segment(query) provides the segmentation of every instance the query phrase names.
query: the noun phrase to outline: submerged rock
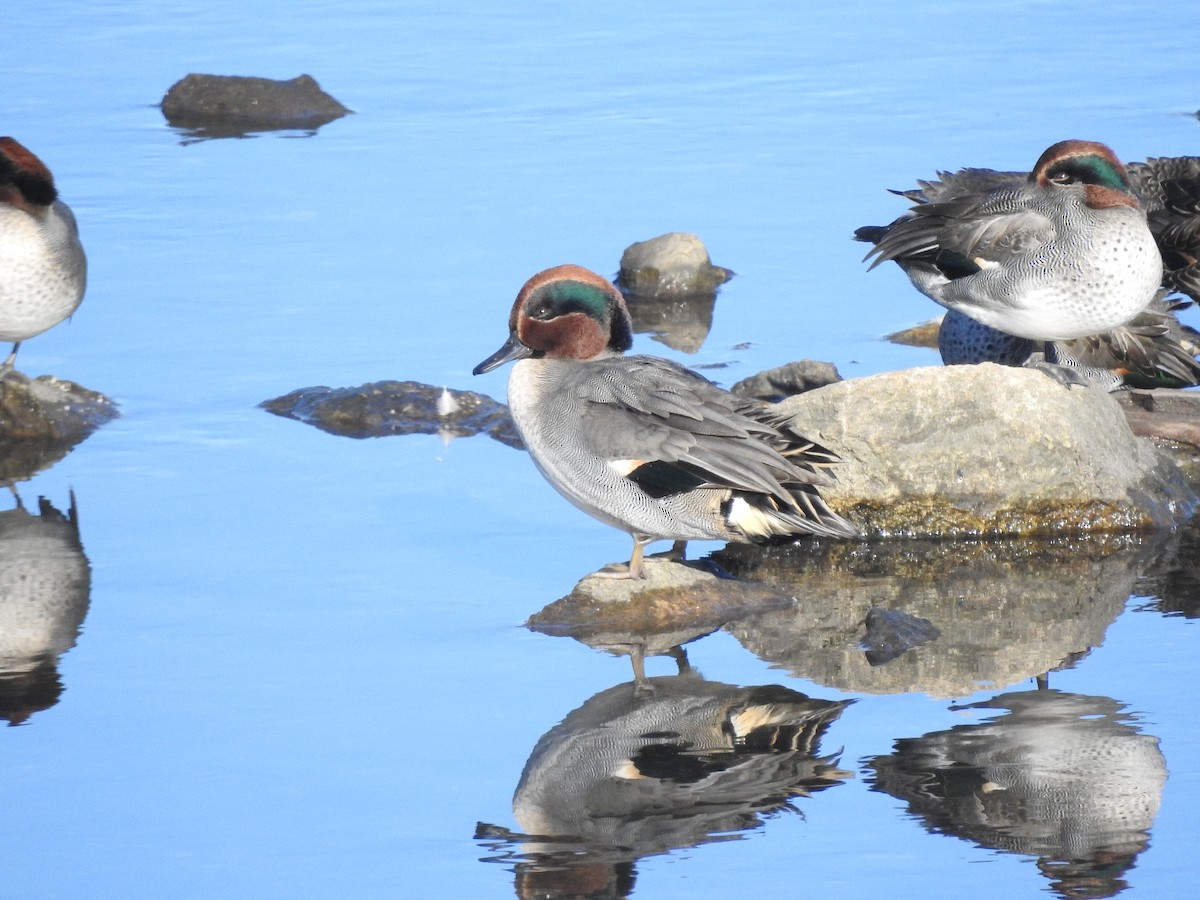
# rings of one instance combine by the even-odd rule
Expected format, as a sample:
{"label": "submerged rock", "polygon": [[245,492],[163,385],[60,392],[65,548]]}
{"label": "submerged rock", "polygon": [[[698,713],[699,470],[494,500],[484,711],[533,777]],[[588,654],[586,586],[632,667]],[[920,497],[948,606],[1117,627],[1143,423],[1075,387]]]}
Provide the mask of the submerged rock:
{"label": "submerged rock", "polygon": [[192,73],[177,82],[166,92],[161,104],[163,115],[172,126],[199,131],[212,136],[242,134],[253,131],[285,129],[315,129],[352,111],[322,90],[316,80],[306,73],[289,80],[277,80],[257,77],[212,75]]}
{"label": "submerged rock", "polygon": [[899,610],[874,607],[868,611],[865,621],[865,633],[862,644],[866,660],[872,666],[885,665],[912,649],[940,637],[940,630],[928,620]]}
{"label": "submerged rock", "polygon": [[524,448],[506,407],[487,396],[468,391],[457,391],[415,382],[380,381],[351,388],[312,387],[300,389],[259,404],[261,408],[280,416],[304,422],[336,435],[357,438],[410,434],[440,434],[447,437],[466,436],[484,433],[514,449]]}
{"label": "submerged rock", "polygon": [[11,484],[28,478],[63,458],[72,448],[101,426],[119,415],[116,404],[104,395],[87,389],[73,382],[45,375],[32,380],[15,370],[0,382],[0,483]]}
{"label": "submerged rock", "polygon": [[917,368],[841,382],[785,400],[779,411],[794,418],[800,431],[839,454],[844,461],[836,467],[837,486],[822,490],[832,507],[871,534],[919,536],[1019,535],[1163,528],[1180,522],[1194,510],[1196,495],[1171,459],[1131,431],[1117,403],[1101,389],[1064,386],[1037,370],[985,365]]}

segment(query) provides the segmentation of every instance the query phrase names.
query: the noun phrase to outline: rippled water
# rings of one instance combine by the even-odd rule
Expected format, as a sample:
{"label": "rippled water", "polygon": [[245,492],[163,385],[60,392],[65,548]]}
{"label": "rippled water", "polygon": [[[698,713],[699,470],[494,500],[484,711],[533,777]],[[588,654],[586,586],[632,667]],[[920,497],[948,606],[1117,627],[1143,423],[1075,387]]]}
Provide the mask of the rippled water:
{"label": "rippled water", "polygon": [[[1029,897],[1089,878],[1091,895],[1179,896],[1191,889],[1200,753],[1192,678],[1196,579],[1191,537],[1049,553],[956,548],[910,559],[863,548],[795,585],[796,606],[756,612],[688,645],[692,674],[660,690],[664,731],[700,721],[664,701],[678,695],[718,716],[765,697],[828,713],[783,749],[714,748],[707,762],[738,781],[709,820],[681,815],[632,847],[544,846],[521,835],[554,819],[517,784],[584,785],[567,764],[538,767],[568,731],[589,742],[600,725],[620,722],[629,662],[520,625],[599,564],[626,556],[629,540],[565,505],[520,453],[483,437],[443,444],[436,436],[352,441],[264,413],[256,404],[299,387],[407,379],[504,395],[504,372],[473,380],[469,369],[501,343],[510,298],[533,271],[569,260],[612,274],[625,245],[670,230],[694,231],[737,277],[722,289],[706,343],[689,356],[639,336],[638,347],[698,364],[723,383],[795,358],[830,359],[849,377],[934,361],[932,353],[880,343],[879,336],[935,314],[898,271],[865,272],[852,229],[892,218],[904,205],[884,191],[962,164],[1026,169],[1049,143],[1071,136],[1107,141],[1124,159],[1197,153],[1199,95],[1187,77],[1191,34],[1169,4],[864,3],[811,11],[790,3],[577,7],[568,4],[312,3],[32,4],[9,4],[1,66],[3,126],[47,160],[79,218],[91,265],[88,295],[73,321],[24,345],[20,369],[70,378],[116,399],[124,415],[19,490],[29,514],[0,521],[0,570],[37,557],[37,571],[57,573],[60,630],[46,644],[53,657],[80,634],[1,738],[4,894],[34,897],[510,896],[530,885],[613,886],[645,898],[798,891],[827,896]],[[356,114],[309,133],[194,142],[165,125],[156,103],[187,71],[289,77],[307,71]],[[862,614],[881,605],[936,624],[942,637],[874,667],[860,646]],[[684,788],[702,773],[689,755],[637,745],[614,723],[602,753],[632,754]],[[595,821],[647,824],[603,791]],[[65,516],[75,495],[79,542],[52,511],[31,525],[40,495]],[[997,771],[996,752],[1025,747],[1021,771]],[[676,662],[652,658],[651,675],[670,678]],[[1031,679],[1066,659],[1041,693]],[[1057,805],[1025,799],[1059,789]]]}

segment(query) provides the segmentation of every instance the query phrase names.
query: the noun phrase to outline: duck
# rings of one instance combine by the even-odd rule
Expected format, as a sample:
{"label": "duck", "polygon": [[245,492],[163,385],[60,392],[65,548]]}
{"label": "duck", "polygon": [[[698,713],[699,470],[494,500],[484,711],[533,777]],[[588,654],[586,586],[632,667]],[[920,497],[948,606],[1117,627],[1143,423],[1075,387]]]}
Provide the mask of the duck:
{"label": "duck", "polygon": [[[1126,164],[1124,173],[1146,213],[1148,226],[1160,253],[1162,268],[1160,287],[1150,304],[1130,321],[1111,330],[1051,344],[1012,335],[986,325],[958,310],[948,310],[939,328],[938,345],[943,362],[948,365],[988,362],[1014,366],[1028,365],[1040,350],[1047,359],[1074,368],[1086,381],[1110,390],[1163,387],[1179,388],[1200,384],[1200,362],[1195,358],[1200,345],[1196,331],[1178,321],[1177,313],[1200,299],[1200,157],[1162,157]],[[939,172],[933,180],[918,180],[918,188],[894,192],[917,204],[941,203],[970,196],[981,202],[996,191],[1019,189],[1028,177],[1025,173],[966,167],[956,172]],[[891,226],[867,226],[856,231],[856,238],[878,244]]]}
{"label": "duck", "polygon": [[857,527],[830,509],[819,490],[836,482],[830,469],[840,461],[836,454],[793,429],[790,421],[759,401],[732,394],[679,363],[650,355],[625,355],[632,345],[632,322],[622,294],[606,278],[578,265],[559,265],[533,275],[519,291],[509,314],[509,337],[499,349],[473,369],[476,376],[515,362],[508,383],[508,401],[513,420],[538,470],[559,493],[589,515],[632,536],[633,550],[628,567],[609,573],[610,577],[645,578],[644,551],[655,540],[718,540],[747,543],[770,543],[806,535],[848,538],[860,536]]}
{"label": "duck", "polygon": [[0,366],[0,381],[13,370],[18,350],[22,343],[69,318],[82,302],[86,284],[86,259],[73,212],[59,197],[51,172],[39,158],[11,136],[0,137],[0,341],[13,343],[12,352]]}
{"label": "duck", "polygon": [[888,260],[896,261],[922,293],[946,307],[1003,333],[1032,341],[1065,341],[1099,334],[1129,323],[1151,303],[1163,279],[1163,260],[1125,166],[1107,146],[1093,141],[1069,140],[1053,144],[1042,153],[1031,172],[1022,177],[979,168],[943,180],[936,190],[924,184],[909,212],[889,225],[859,228],[855,238],[874,244],[866,256],[873,268]]}

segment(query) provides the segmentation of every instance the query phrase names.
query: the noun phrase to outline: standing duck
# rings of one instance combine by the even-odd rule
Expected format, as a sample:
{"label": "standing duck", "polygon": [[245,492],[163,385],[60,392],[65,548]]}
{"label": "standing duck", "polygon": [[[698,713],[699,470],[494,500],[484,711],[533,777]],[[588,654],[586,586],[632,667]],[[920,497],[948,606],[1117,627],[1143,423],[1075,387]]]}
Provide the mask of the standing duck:
{"label": "standing duck", "polygon": [[973,169],[943,180],[931,197],[927,184],[910,213],[887,226],[864,227],[855,232],[858,239],[874,243],[872,268],[889,259],[897,262],[919,290],[940,304],[1011,336],[1037,341],[1063,341],[1097,334],[1128,323],[1150,304],[1163,278],[1162,259],[1126,170],[1109,148],[1094,142],[1071,140],[1054,144],[1042,154],[1032,172],[1019,181],[1012,174]]}
{"label": "standing duck", "polygon": [[509,314],[510,336],[501,348],[473,370],[478,375],[515,360],[508,387],[509,406],[515,423],[536,465],[553,487],[586,513],[633,536],[634,546],[628,569],[617,577],[642,578],[645,545],[659,539],[767,542],[803,534],[855,537],[858,529],[829,509],[817,489],[834,481],[827,469],[839,460],[834,454],[794,431],[788,422],[761,403],[729,393],[681,365],[655,356],[623,356],[632,344],[632,323],[621,294],[608,280],[580,266],[566,265],[547,269],[526,281]]}
{"label": "standing duck", "polygon": [[59,200],[51,173],[41,160],[11,137],[0,137],[0,340],[13,342],[12,352],[0,366],[0,380],[12,370],[20,344],[62,322],[74,312],[83,298],[86,280],[86,259],[78,235],[76,220],[70,208]]}
{"label": "standing duck", "polygon": [[[1176,320],[1175,313],[1189,302],[1165,296],[1172,291],[1184,292],[1193,302],[1200,299],[1200,157],[1152,158],[1124,167],[1127,182],[1146,213],[1149,229],[1161,253],[1161,291],[1147,307],[1122,326],[1073,339],[1049,342],[1029,339],[987,325],[964,310],[949,309],[939,331],[939,350],[946,365],[992,362],[1008,365],[1025,365],[1041,349],[1048,360],[1061,362],[1082,375],[1084,379],[1112,390],[1124,387],[1179,387],[1200,384],[1200,363],[1196,359],[1196,334]],[[982,204],[996,193],[1021,190],[1030,177],[1022,173],[967,167],[954,173],[940,172],[934,180],[919,180],[917,189],[893,191],[920,206],[943,204]],[[856,230],[856,238],[879,245],[892,230],[906,223],[915,214],[911,212],[890,226],[867,226]],[[897,260],[920,290],[925,278],[919,262]]]}

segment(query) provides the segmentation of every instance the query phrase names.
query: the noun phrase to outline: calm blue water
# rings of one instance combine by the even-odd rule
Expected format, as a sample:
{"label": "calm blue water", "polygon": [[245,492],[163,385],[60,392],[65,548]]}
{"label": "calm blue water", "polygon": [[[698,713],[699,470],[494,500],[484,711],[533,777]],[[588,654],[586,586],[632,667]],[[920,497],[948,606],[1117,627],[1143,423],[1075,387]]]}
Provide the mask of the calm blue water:
{"label": "calm blue water", "polygon": [[[785,2],[680,6],[398,3],[14,3],[6,7],[0,130],[18,137],[48,162],[79,218],[91,265],[88,295],[73,321],[24,345],[19,368],[73,379],[118,400],[124,415],[19,491],[30,507],[41,494],[63,509],[74,491],[93,583],[79,644],[60,659],[61,700],[0,735],[0,894],[21,897],[504,897],[514,895],[512,866],[479,861],[494,852],[472,838],[479,820],[516,830],[510,798],[540,736],[590,697],[629,678],[627,662],[519,626],[604,561],[627,558],[629,540],[563,504],[522,455],[486,439],[340,439],[264,413],[255,404],[299,387],[406,378],[503,396],[505,372],[473,380],[470,368],[502,342],[509,303],[529,274],[565,261],[613,274],[625,245],[671,230],[695,231],[736,278],[721,291],[709,340],[688,364],[728,363],[723,382],[803,356],[832,360],[846,377],[934,362],[933,353],[885,345],[878,337],[936,314],[897,271],[865,272],[853,228],[892,219],[904,205],[884,191],[962,164],[1027,169],[1048,144],[1070,136],[1106,141],[1125,159],[1198,152],[1200,93],[1182,71],[1195,49],[1172,5],[1015,2],[845,3],[820,11]],[[899,799],[871,788],[869,760],[892,752],[894,742],[994,716],[916,691],[873,697],[789,676],[721,632],[692,646],[692,662],[709,679],[733,685],[781,684],[826,700],[856,698],[821,741],[855,775],[730,840],[648,857],[637,862],[635,897],[696,897],[806,889],[821,896],[1042,896],[1050,884],[1031,857],[927,830]],[[1133,599],[1085,660],[1052,680],[1055,689],[1124,703],[1139,731],[1159,738],[1169,774],[1148,844],[1124,877],[1130,896],[1178,896],[1192,887],[1200,756],[1193,677],[1196,628]],[[307,136],[291,133],[189,144],[165,124],[155,104],[188,71],[285,77],[307,72],[356,113]],[[954,700],[977,703],[1009,687],[999,685]],[[642,336],[640,349],[671,354]]]}

